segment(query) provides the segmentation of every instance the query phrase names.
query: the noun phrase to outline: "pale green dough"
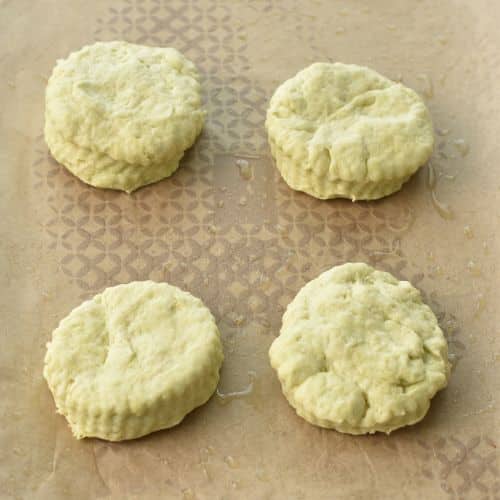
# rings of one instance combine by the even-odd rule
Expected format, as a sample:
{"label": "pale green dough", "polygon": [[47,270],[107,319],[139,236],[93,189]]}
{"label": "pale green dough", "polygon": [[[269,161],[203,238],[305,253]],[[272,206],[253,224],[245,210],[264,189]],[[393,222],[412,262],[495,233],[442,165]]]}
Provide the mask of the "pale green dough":
{"label": "pale green dough", "polygon": [[407,179],[431,157],[434,142],[432,122],[428,110],[420,97],[411,89],[385,78],[369,68],[339,63],[314,63],[279,86],[272,97],[267,113],[266,124],[271,150],[282,176],[291,187],[321,199],[341,197],[353,199],[376,199],[398,190]]}
{"label": "pale green dough", "polygon": [[114,160],[108,155],[79,147],[68,141],[64,141],[59,133],[46,121],[45,132],[45,139],[54,158],[76,176],[86,183],[95,187],[122,190],[130,192],[138,188],[158,181],[171,175],[178,167],[182,154],[178,157],[162,162],[145,166],[140,166],[120,160]]}
{"label": "pale green dough", "polygon": [[419,291],[406,281],[399,281],[388,273],[378,271],[363,263],[349,263],[330,269],[303,287],[287,308],[279,337],[273,343],[269,352],[271,364],[277,372],[284,394],[297,413],[312,424],[352,434],[372,433],[378,431],[389,433],[395,429],[418,422],[424,417],[435,393],[446,386],[450,373],[446,340],[431,309],[422,302]]}
{"label": "pale green dough", "polygon": [[173,48],[148,47],[120,41],[95,43],[71,54],[67,59],[58,61],[49,80],[46,91],[45,128],[46,140],[54,157],[85,182],[98,187],[108,187],[129,192],[168,176],[176,170],[185,150],[192,145],[202,129],[205,113],[202,108],[199,77],[194,64]]}
{"label": "pale green dough", "polygon": [[126,284],[108,288],[72,311],[53,332],[52,339],[47,345],[44,373],[59,412],[65,416],[76,438],[95,437],[115,441],[136,438],[160,429],[171,427],[179,423],[187,413],[207,401],[217,386],[223,355],[220,335],[212,315],[199,299],[171,285],[146,281]]}

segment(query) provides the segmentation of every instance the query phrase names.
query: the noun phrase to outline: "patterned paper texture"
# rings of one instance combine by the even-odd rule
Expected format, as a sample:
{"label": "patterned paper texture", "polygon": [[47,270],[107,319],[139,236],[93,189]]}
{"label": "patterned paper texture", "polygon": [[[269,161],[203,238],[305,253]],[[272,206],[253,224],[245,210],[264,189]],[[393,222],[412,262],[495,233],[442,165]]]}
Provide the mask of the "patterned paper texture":
{"label": "patterned paper texture", "polygon": [[[464,363],[470,368],[469,347],[472,342],[464,329],[464,319],[481,313],[481,302],[474,299],[463,311],[452,302],[463,295],[447,292],[445,262],[436,263],[432,250],[435,235],[424,246],[412,236],[416,221],[422,223],[422,206],[436,218],[436,211],[425,185],[425,169],[398,194],[380,202],[321,201],[291,190],[281,179],[270,156],[263,124],[268,100],[277,83],[268,66],[254,66],[268,43],[249,37],[263,22],[262,36],[269,36],[269,54],[276,53],[269,30],[275,30],[276,38],[289,36],[303,63],[335,57],[329,46],[330,37],[342,37],[347,25],[355,29],[357,21],[349,20],[349,3],[335,6],[336,24],[330,28],[321,12],[329,12],[327,2],[312,2],[309,15],[299,2],[261,1],[257,2],[126,0],[103,4],[85,21],[93,26],[95,40],[121,39],[151,45],[174,46],[195,62],[202,76],[207,123],[195,146],[187,152],[178,171],[170,178],[129,195],[87,187],[51,158],[41,135],[33,141],[32,185],[43,247],[42,254],[53,261],[55,277],[79,301],[111,285],[142,279],[165,280],[200,296],[213,311],[221,327],[227,357],[219,393],[243,390],[243,394],[226,402],[218,396],[179,427],[124,446],[88,441],[83,444],[72,440],[62,419],[57,420],[52,470],[41,480],[28,483],[37,496],[48,498],[81,495],[83,490],[61,478],[63,470],[88,475],[91,495],[118,498],[298,498],[357,498],[500,498],[500,474],[496,436],[490,436],[494,400],[485,397],[474,407],[485,427],[460,424],[469,411],[457,405],[461,392],[458,382],[437,398],[424,424],[387,436],[355,438],[313,428],[297,418],[284,402],[267,360],[267,347],[279,331],[282,311],[304,283],[334,265],[348,261],[364,261],[417,285],[437,315],[448,338],[455,374]],[[455,147],[443,134],[434,161],[445,175]],[[413,79],[428,100],[432,98],[432,84],[425,77]],[[47,418],[54,419],[51,397],[44,394]],[[358,15],[375,16],[371,10],[357,2]],[[481,281],[469,273],[463,278],[465,287]],[[285,61],[292,57],[286,46],[280,47]],[[248,426],[248,438],[237,433],[240,426]],[[69,450],[81,450],[81,463]],[[289,35],[280,34],[281,26],[287,26]]]}

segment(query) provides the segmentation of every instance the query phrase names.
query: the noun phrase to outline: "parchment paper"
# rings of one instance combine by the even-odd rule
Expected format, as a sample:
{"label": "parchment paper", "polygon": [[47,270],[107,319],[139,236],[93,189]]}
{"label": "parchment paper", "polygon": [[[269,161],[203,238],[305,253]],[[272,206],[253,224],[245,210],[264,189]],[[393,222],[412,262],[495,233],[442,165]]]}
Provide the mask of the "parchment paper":
{"label": "parchment paper", "polygon": [[[1,202],[0,498],[99,498],[276,499],[499,498],[498,370],[499,366],[498,263],[499,188],[500,74],[500,4],[493,0],[423,0],[281,1],[177,0],[4,1],[0,2]],[[366,261],[416,284],[438,315],[449,341],[454,367],[450,387],[435,398],[424,422],[393,434],[355,437],[315,428],[296,416],[285,400],[267,359],[267,348],[278,333],[283,309],[304,283],[337,263]],[[201,297],[215,314],[224,339],[225,360],[218,395],[176,427],[132,442],[113,444],[94,439],[76,441],[56,409],[41,374],[45,345],[58,321],[83,300],[110,285],[138,279],[166,280]],[[176,47],[194,61],[202,73],[208,119],[205,130],[174,176],[130,195],[86,187],[50,158],[42,137],[44,89],[55,60],[91,41],[113,39]],[[276,85],[318,59],[367,65],[418,90],[426,99],[435,122],[438,143],[432,160],[397,194],[376,203],[322,202],[287,188],[272,164],[263,126],[266,104]]]}

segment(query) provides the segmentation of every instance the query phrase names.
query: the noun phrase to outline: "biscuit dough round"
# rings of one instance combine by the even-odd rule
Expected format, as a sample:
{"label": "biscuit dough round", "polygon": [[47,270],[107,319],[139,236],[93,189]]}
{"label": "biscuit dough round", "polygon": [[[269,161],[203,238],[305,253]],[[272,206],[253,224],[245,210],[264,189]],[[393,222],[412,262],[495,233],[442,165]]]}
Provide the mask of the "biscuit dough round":
{"label": "biscuit dough round", "polygon": [[171,175],[178,167],[183,154],[166,162],[161,162],[144,167],[114,159],[105,154],[78,147],[71,143],[63,140],[58,132],[46,122],[45,130],[45,139],[53,157],[81,180],[94,187],[120,190],[131,192],[138,188],[158,181]]}
{"label": "biscuit dough round", "polygon": [[[148,47],[120,41],[95,43],[71,54],[66,59],[58,61],[49,80],[46,91],[45,134],[48,145],[55,158],[67,165],[71,171],[85,182],[93,184],[95,177],[100,187],[110,187],[130,192],[144,185],[169,175],[176,169],[184,151],[192,145],[202,129],[205,114],[202,108],[199,77],[194,64],[173,48]],[[79,160],[72,160],[68,149],[77,154]],[[99,175],[103,162],[107,171],[106,175]]]}
{"label": "biscuit dough round", "polygon": [[169,284],[146,281],[129,283],[108,288],[72,311],[54,331],[45,356],[44,376],[54,397],[58,412],[64,414],[76,438],[93,437],[116,441],[135,438],[176,425],[192,410],[206,402],[217,387],[223,355],[219,332],[211,313],[198,298]]}
{"label": "biscuit dough round", "polygon": [[271,151],[281,174],[290,187],[321,199],[342,197],[354,200],[380,198],[399,190],[404,182],[431,157],[434,143],[433,128],[430,115],[423,101],[413,90],[386,78],[369,68],[339,63],[314,63],[278,87],[271,99],[267,113],[266,124]]}
{"label": "biscuit dough round", "polygon": [[425,416],[435,393],[446,386],[450,373],[446,340],[431,309],[423,303],[419,291],[406,281],[399,281],[389,273],[378,271],[363,263],[348,263],[330,269],[304,286],[286,309],[279,337],[272,344],[269,354],[272,367],[276,370],[285,396],[298,414],[312,424],[350,434],[373,433],[377,431],[388,433],[400,427],[418,422]]}

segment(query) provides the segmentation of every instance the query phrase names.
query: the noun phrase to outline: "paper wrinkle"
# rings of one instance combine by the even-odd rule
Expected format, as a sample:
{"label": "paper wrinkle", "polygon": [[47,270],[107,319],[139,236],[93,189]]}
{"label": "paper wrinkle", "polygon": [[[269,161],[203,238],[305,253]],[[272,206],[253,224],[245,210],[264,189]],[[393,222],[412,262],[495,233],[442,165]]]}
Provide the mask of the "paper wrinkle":
{"label": "paper wrinkle", "polygon": [[36,488],[36,493],[42,493],[44,489],[49,489],[52,482],[57,481],[56,473],[58,469],[59,461],[63,451],[63,447],[62,443],[64,439],[61,435],[61,431],[56,430],[53,449],[52,454],[51,465],[51,469],[45,479],[41,479],[39,483]]}
{"label": "paper wrinkle", "polygon": [[378,476],[375,465],[374,464],[363,444],[360,439],[355,438],[355,441],[357,446],[361,453],[366,464],[367,465],[370,472],[371,477],[377,487],[378,477]]}
{"label": "paper wrinkle", "polygon": [[100,468],[99,461],[96,454],[96,445],[93,443],[91,446],[92,455],[96,473],[99,479],[104,487],[106,491],[105,495],[107,495],[111,494],[112,490],[108,484],[104,477],[104,475]]}

